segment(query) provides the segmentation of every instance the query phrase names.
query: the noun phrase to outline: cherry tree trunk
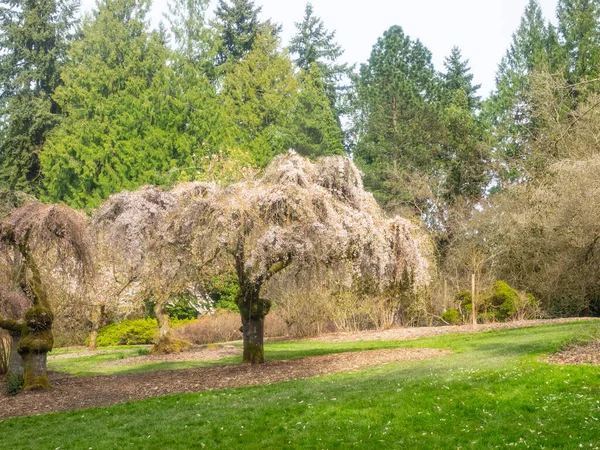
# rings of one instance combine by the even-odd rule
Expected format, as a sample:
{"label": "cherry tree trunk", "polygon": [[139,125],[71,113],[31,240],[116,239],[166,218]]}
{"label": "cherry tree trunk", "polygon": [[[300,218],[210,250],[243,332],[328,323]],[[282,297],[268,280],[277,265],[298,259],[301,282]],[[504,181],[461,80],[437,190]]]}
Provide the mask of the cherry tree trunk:
{"label": "cherry tree trunk", "polygon": [[242,289],[237,302],[239,307],[242,321],[243,347],[243,364],[260,364],[264,363],[264,319],[270,309],[271,301],[259,298],[259,289],[255,287]]}
{"label": "cherry tree trunk", "polygon": [[7,375],[15,376],[20,378],[24,378],[24,362],[22,357],[18,352],[18,345],[22,335],[21,333],[14,331],[9,332],[11,340],[9,362],[8,371]]}
{"label": "cherry tree trunk", "polygon": [[88,345],[90,351],[95,351],[97,348],[97,341],[100,325],[104,316],[105,306],[104,304],[97,306],[93,311],[91,316],[92,328],[90,334],[89,347]]}
{"label": "cherry tree trunk", "polygon": [[171,325],[169,317],[164,308],[168,299],[169,298],[159,299],[156,304],[154,308],[155,316],[156,316],[159,328],[158,336],[159,340],[164,337],[168,335],[171,330]]}

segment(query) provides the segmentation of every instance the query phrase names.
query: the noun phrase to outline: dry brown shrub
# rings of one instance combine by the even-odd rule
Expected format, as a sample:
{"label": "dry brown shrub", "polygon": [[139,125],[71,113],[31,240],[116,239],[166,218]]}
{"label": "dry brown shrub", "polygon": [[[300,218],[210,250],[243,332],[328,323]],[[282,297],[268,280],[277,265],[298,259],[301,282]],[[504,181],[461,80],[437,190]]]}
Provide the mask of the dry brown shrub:
{"label": "dry brown shrub", "polygon": [[194,344],[208,344],[216,342],[224,342],[241,339],[241,333],[239,329],[241,325],[239,313],[223,310],[219,310],[213,314],[202,316],[193,322],[174,329],[173,332],[174,337],[185,340]]}
{"label": "dry brown shrub", "polygon": [[[221,342],[225,342],[242,339],[242,335],[240,331],[241,321],[239,313],[225,310],[218,310],[213,314],[201,316],[196,321],[180,326],[175,327],[173,331],[173,336],[180,339],[199,345]],[[275,310],[274,312],[265,317],[265,337],[279,337],[287,335],[287,327],[285,321]]]}

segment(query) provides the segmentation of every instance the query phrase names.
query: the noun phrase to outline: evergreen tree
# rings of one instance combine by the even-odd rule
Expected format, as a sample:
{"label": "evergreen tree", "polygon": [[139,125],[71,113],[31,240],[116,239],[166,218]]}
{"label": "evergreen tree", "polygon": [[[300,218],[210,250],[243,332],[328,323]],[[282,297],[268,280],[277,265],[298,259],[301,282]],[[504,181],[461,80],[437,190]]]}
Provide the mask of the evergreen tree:
{"label": "evergreen tree", "polygon": [[221,93],[225,114],[231,121],[230,129],[232,135],[225,143],[229,151],[246,152],[250,157],[254,165],[261,167],[267,164],[274,156],[287,150],[290,143],[292,114],[298,99],[298,82],[294,74],[292,63],[288,56],[278,51],[278,40],[270,31],[257,35],[253,50],[249,53],[227,73],[223,81],[223,88]]}
{"label": "evergreen tree", "polygon": [[0,183],[2,187],[36,193],[40,185],[39,153],[49,133],[58,122],[59,107],[51,95],[60,83],[60,68],[73,33],[74,17],[78,5],[75,0],[7,0],[0,2],[0,108]]}
{"label": "evergreen tree", "polygon": [[261,7],[257,7],[252,0],[219,0],[217,6],[215,13],[215,22],[218,34],[220,39],[217,57],[217,64],[222,65],[229,61],[233,64],[238,62],[253,49],[257,36],[262,32],[269,32],[276,36],[280,33],[280,27],[267,22],[261,22],[258,16],[262,9]]}
{"label": "evergreen tree", "polygon": [[473,85],[473,74],[470,72],[469,61],[463,59],[460,49],[457,47],[453,47],[450,56],[446,57],[444,63],[445,71],[442,75],[444,89],[451,102],[456,91],[460,90],[466,95],[468,102],[468,108],[472,110],[479,108],[481,101],[481,97],[476,95],[481,85]]}
{"label": "evergreen tree", "polygon": [[335,42],[335,32],[326,31],[323,20],[315,15],[311,4],[307,2],[302,23],[295,23],[297,34],[290,39],[289,52],[295,56],[294,61],[304,72],[310,72],[315,64],[324,81],[324,87],[337,120],[339,121],[340,110],[338,98],[338,85],[342,78],[349,73],[347,64],[340,64],[336,62],[343,53],[341,46]]}
{"label": "evergreen tree", "polygon": [[318,67],[315,63],[310,71],[301,71],[300,76],[300,89],[291,124],[290,136],[290,147],[305,156],[314,157],[329,155],[344,155],[343,136],[330,105],[329,100],[325,94],[324,85]]}
{"label": "evergreen tree", "polygon": [[589,80],[598,78],[600,71],[600,0],[559,0],[557,8],[557,14],[559,22],[559,28],[569,60],[570,82],[576,83],[584,79]]}
{"label": "evergreen tree", "polygon": [[488,181],[487,166],[488,155],[484,137],[484,127],[478,113],[481,104],[480,97],[476,95],[481,85],[473,85],[473,76],[468,65],[468,60],[464,60],[459,49],[454,46],[450,56],[445,59],[444,66],[446,70],[442,75],[444,91],[443,99],[444,109],[442,114],[445,131],[442,147],[441,163],[443,167],[444,187],[443,197],[445,201],[452,203],[458,198],[475,201],[480,198]]}
{"label": "evergreen tree", "polygon": [[200,158],[206,147],[223,137],[213,137],[223,127],[210,128],[218,113],[211,109],[210,83],[198,77],[196,70],[185,80],[167,63],[169,55],[163,33],[149,31],[146,20],[149,4],[148,0],[102,0],[91,18],[83,24],[81,39],[74,43],[69,53],[69,61],[63,72],[64,86],[57,89],[54,97],[65,113],[65,118],[50,138],[41,156],[47,199],[54,201],[64,201],[75,207],[93,207],[112,193],[146,184],[164,184],[180,179],[194,179],[194,153]]}
{"label": "evergreen tree", "polygon": [[547,52],[551,46],[554,50],[556,34],[547,29],[538,0],[529,0],[518,28],[513,35],[510,47],[500,64],[496,79],[496,89],[485,104],[484,113],[493,126],[496,143],[495,156],[501,171],[496,176],[505,183],[512,183],[523,178],[523,162],[526,158],[528,141],[535,129],[535,124],[531,116],[531,106],[529,100],[530,75],[536,70],[553,66],[553,56]]}
{"label": "evergreen tree", "polygon": [[429,50],[419,41],[412,41],[399,26],[392,26],[376,43],[367,64],[363,64],[356,82],[358,115],[355,120],[358,141],[354,150],[354,157],[365,173],[365,184],[383,204],[391,208],[407,203],[420,210],[427,200],[426,196],[417,195],[412,189],[417,183],[409,184],[406,177],[414,174],[425,180],[437,164],[443,130],[440,122],[439,103],[439,82],[433,67]]}

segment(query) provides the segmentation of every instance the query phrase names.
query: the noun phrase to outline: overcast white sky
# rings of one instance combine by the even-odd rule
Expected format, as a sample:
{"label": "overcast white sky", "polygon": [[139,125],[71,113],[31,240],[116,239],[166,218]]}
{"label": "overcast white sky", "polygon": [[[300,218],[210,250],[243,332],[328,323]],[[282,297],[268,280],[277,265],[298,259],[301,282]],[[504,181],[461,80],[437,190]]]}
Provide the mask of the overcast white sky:
{"label": "overcast white sky", "polygon": [[[350,63],[361,63],[366,61],[376,40],[392,25],[399,25],[414,39],[418,38],[431,50],[436,68],[441,71],[444,57],[448,55],[454,45],[458,45],[469,60],[476,83],[482,84],[481,94],[485,96],[493,89],[496,69],[510,42],[512,33],[518,25],[527,0],[349,0],[312,0],[315,13],[323,19],[327,28],[336,31],[337,40],[345,50],[343,59]],[[255,0],[255,4],[263,6],[263,16],[283,25],[284,44],[295,31],[294,23],[302,20],[306,0]],[[540,0],[546,20],[555,21],[556,0]],[[157,24],[166,8],[166,0],[155,0],[151,17],[153,23]],[[83,11],[89,11],[95,4],[95,0],[82,0]]]}

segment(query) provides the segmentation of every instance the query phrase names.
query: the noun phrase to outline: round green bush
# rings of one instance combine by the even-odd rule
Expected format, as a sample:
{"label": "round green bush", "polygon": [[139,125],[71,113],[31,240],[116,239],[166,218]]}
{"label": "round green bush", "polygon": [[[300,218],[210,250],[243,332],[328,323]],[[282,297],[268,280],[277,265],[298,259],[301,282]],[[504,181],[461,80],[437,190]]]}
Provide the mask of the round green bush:
{"label": "round green bush", "polygon": [[456,325],[460,324],[462,320],[460,312],[456,308],[452,308],[445,311],[442,315],[442,320],[448,324],[451,325]]}

